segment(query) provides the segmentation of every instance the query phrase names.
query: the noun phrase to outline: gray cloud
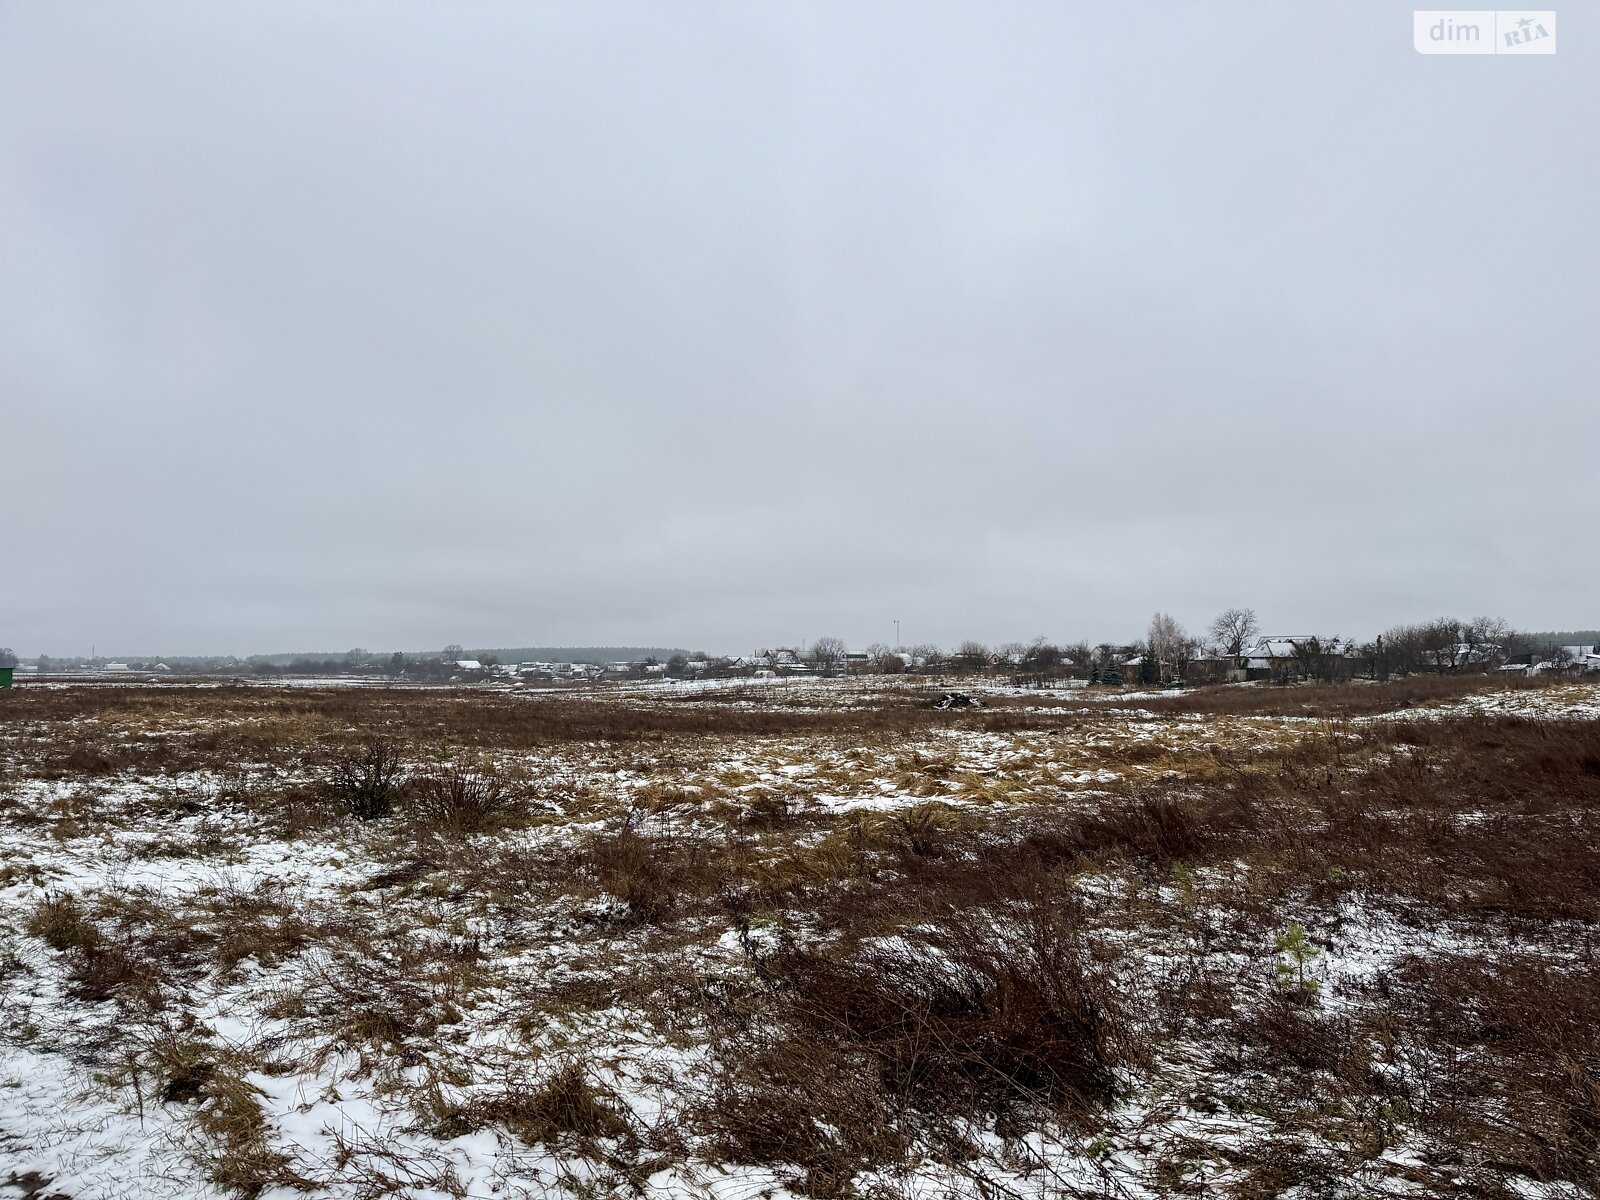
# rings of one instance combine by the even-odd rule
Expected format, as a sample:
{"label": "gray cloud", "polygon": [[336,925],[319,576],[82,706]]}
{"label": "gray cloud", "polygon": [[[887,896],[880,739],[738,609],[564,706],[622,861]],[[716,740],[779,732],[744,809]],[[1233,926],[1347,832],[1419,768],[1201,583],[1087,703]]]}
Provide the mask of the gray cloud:
{"label": "gray cloud", "polygon": [[728,649],[834,632],[857,644],[888,636],[896,616],[914,639],[1131,636],[1158,606],[1197,626],[1220,606],[1252,603],[1270,626],[1356,634],[1441,611],[1496,611],[1533,626],[1592,624],[1598,587],[1592,341],[1600,260],[1595,27],[1567,11],[1555,58],[1427,58],[1409,47],[1410,11],[1388,3],[1248,6],[177,4],[12,3],[0,6],[0,439],[7,451],[0,640],[25,651],[193,652],[466,644],[670,642]]}

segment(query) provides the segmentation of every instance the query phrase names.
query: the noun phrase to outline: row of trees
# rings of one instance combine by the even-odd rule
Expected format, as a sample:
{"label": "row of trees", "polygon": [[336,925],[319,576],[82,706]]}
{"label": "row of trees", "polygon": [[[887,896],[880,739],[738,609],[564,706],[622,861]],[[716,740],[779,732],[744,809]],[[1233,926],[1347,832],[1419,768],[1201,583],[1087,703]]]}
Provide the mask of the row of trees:
{"label": "row of trees", "polygon": [[[1517,632],[1502,618],[1479,616],[1466,621],[1447,616],[1423,623],[1394,626],[1367,648],[1383,674],[1431,672],[1445,673],[1499,666],[1516,657],[1537,653],[1541,649],[1530,636]],[[1549,648],[1551,653],[1558,653],[1560,648]]]}
{"label": "row of trees", "polygon": [[[1252,662],[1269,662],[1262,670],[1276,676],[1336,681],[1358,676],[1382,679],[1393,675],[1493,670],[1512,661],[1536,661],[1562,667],[1568,652],[1535,636],[1517,631],[1503,618],[1482,616],[1466,619],[1443,617],[1421,623],[1396,625],[1370,642],[1357,643],[1337,635],[1300,635],[1273,645],[1271,658],[1257,656],[1263,630],[1252,608],[1228,608],[1212,619],[1202,636],[1193,636],[1170,613],[1153,614],[1143,639],[1125,644],[1054,643],[1041,638],[992,646],[970,639],[947,651],[928,643],[897,650],[880,643],[867,646],[865,658],[850,665],[871,672],[989,672],[1157,683],[1186,678],[1192,672],[1209,679],[1234,678]],[[827,675],[845,666],[844,643],[836,638],[822,638],[798,661],[808,669]]]}
{"label": "row of trees", "polygon": [[[867,645],[864,654],[851,655],[842,638],[820,637],[808,648],[762,652],[742,669],[769,667],[777,673],[803,673],[832,676],[851,671],[891,674],[907,672],[985,672],[1158,683],[1186,677],[1203,660],[1208,678],[1242,670],[1261,640],[1262,628],[1253,609],[1239,606],[1221,611],[1197,637],[1167,612],[1154,613],[1142,639],[1127,643],[1052,642],[1042,637],[990,645],[970,638],[947,650],[931,642],[896,648],[880,642]],[[1522,655],[1560,660],[1562,652],[1514,630],[1505,619],[1482,616],[1464,620],[1446,617],[1412,625],[1397,625],[1370,642],[1357,644],[1335,634],[1294,637],[1284,669],[1293,676],[1332,681],[1362,675],[1381,678],[1396,674],[1493,669]],[[738,673],[741,661],[698,652],[669,656],[663,670],[670,677],[713,676]],[[451,645],[434,660],[407,661],[397,653],[387,668],[391,673],[432,677],[451,673],[463,650]],[[656,667],[656,659],[647,659],[639,667]]]}
{"label": "row of trees", "polygon": [[[436,654],[408,655],[397,650],[387,655],[355,648],[338,658],[297,658],[285,662],[269,659],[252,660],[252,669],[259,674],[322,675],[363,675],[382,674],[392,678],[431,682],[442,682],[461,676],[462,670],[457,664],[469,657],[461,645],[449,645]],[[492,654],[477,660],[485,670],[494,668],[499,662]]]}

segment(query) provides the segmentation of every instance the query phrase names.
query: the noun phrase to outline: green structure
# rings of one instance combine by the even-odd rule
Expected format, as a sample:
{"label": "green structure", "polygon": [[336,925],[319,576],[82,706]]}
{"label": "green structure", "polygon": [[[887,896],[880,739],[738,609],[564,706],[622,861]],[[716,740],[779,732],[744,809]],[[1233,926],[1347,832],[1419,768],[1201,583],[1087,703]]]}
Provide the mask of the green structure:
{"label": "green structure", "polygon": [[0,667],[0,689],[7,689],[12,687],[14,667]]}

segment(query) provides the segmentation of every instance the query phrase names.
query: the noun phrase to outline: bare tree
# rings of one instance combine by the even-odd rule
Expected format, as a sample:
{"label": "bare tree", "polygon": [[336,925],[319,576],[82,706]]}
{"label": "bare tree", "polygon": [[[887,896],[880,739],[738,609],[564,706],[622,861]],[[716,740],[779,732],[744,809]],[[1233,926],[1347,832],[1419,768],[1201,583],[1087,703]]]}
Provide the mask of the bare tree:
{"label": "bare tree", "polygon": [[866,650],[872,669],[882,674],[899,674],[905,670],[906,663],[901,653],[894,650],[885,643],[871,643]]}
{"label": "bare tree", "polygon": [[813,662],[821,674],[832,676],[844,661],[847,646],[841,639],[834,637],[820,637],[813,644],[809,653]]}
{"label": "bare tree", "polygon": [[1151,619],[1147,636],[1146,653],[1154,664],[1157,678],[1163,681],[1180,675],[1193,653],[1193,641],[1179,623],[1169,615],[1158,612]]}
{"label": "bare tree", "polygon": [[1343,651],[1343,641],[1337,637],[1326,638],[1311,636],[1294,643],[1294,656],[1303,677],[1330,683],[1341,682],[1349,678],[1351,662]]}
{"label": "bare tree", "polygon": [[1259,625],[1252,608],[1230,608],[1219,614],[1211,623],[1208,630],[1211,641],[1223,654],[1236,658],[1240,657],[1259,635]]}
{"label": "bare tree", "polygon": [[1417,629],[1416,643],[1422,662],[1427,668],[1439,673],[1456,670],[1460,663],[1464,648],[1461,622],[1452,617],[1442,617],[1424,624]]}
{"label": "bare tree", "polygon": [[1423,654],[1424,626],[1403,624],[1392,627],[1377,639],[1375,664],[1379,677],[1387,677],[1391,674],[1408,674],[1420,670],[1423,665]]}
{"label": "bare tree", "polygon": [[980,670],[989,664],[989,649],[984,643],[969,639],[960,643],[953,653],[952,658],[963,668],[970,670]]}
{"label": "bare tree", "polygon": [[1073,643],[1069,643],[1061,647],[1064,660],[1070,664],[1077,674],[1086,674],[1092,666],[1095,650],[1085,641],[1080,641]]}
{"label": "bare tree", "polygon": [[1063,649],[1047,641],[1042,637],[1038,637],[1024,650],[1023,665],[1034,671],[1046,672],[1053,671],[1061,665],[1064,657]]}
{"label": "bare tree", "polygon": [[1477,616],[1466,622],[1462,630],[1462,641],[1466,648],[1466,659],[1470,665],[1484,667],[1496,666],[1518,652],[1520,636],[1503,617]]}

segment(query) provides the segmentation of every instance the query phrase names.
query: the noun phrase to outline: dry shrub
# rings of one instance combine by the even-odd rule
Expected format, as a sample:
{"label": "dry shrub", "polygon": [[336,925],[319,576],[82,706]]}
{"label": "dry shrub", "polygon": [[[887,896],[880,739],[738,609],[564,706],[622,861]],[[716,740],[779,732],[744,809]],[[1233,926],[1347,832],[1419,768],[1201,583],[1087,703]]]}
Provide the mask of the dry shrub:
{"label": "dry shrub", "polygon": [[1583,961],[1569,967],[1523,954],[1498,956],[1493,962],[1462,955],[1411,958],[1398,973],[1387,1004],[1407,1020],[1419,1121],[1430,1133],[1459,1148],[1465,1161],[1497,1172],[1509,1170],[1539,1180],[1570,1180],[1587,1189],[1600,1188],[1600,997],[1600,969],[1591,950]]}
{"label": "dry shrub", "polygon": [[783,793],[775,791],[761,791],[750,797],[743,807],[737,810],[737,819],[740,824],[751,829],[766,830],[779,830],[788,828],[794,821],[797,805],[794,799]]}
{"label": "dry shrub", "polygon": [[1231,1031],[1245,1049],[1245,1062],[1256,1069],[1281,1074],[1287,1071],[1345,1073],[1363,1082],[1370,1057],[1360,1051],[1354,1021],[1329,1014],[1308,993],[1277,989],[1260,1002],[1246,1008],[1233,1023]]}
{"label": "dry shrub", "polygon": [[503,782],[465,761],[446,763],[436,770],[413,779],[406,798],[407,815],[419,827],[456,836],[492,831],[507,824],[515,810],[513,796]]}
{"label": "dry shrub", "polygon": [[1198,863],[1220,854],[1236,854],[1260,825],[1260,814],[1249,792],[1229,782],[1208,788],[1187,785],[1182,793],[1139,793],[1127,798],[1108,800],[1096,809],[1029,830],[1013,848],[999,848],[992,856],[1048,866],[1083,859],[1131,858],[1163,871],[1175,863]]}
{"label": "dry shrub", "polygon": [[1247,1166],[1248,1174],[1231,1193],[1238,1200],[1275,1200],[1287,1196],[1326,1198],[1332,1200],[1357,1194],[1347,1190],[1350,1171],[1335,1154],[1299,1135],[1292,1134],[1253,1138],[1234,1155]]}
{"label": "dry shrub", "polygon": [[1409,749],[1348,782],[1350,800],[1367,809],[1391,813],[1386,839],[1379,850],[1387,888],[1453,912],[1543,925],[1553,921],[1593,921],[1600,910],[1600,778],[1588,765],[1600,755],[1600,723],[1475,718],[1395,726],[1392,736]]}
{"label": "dry shrub", "polygon": [[429,858],[420,857],[406,860],[397,866],[377,873],[368,878],[361,886],[366,890],[379,890],[408,885],[425,878],[439,865]]}
{"label": "dry shrub", "polygon": [[1212,822],[1203,823],[1198,806],[1168,795],[1145,794],[1089,815],[1080,824],[1078,834],[1087,853],[1113,849],[1149,860],[1162,867],[1174,862],[1195,861],[1203,857],[1209,842],[1223,832]]}
{"label": "dry shrub", "polygon": [[416,1043],[438,1036],[440,1027],[460,1020],[460,1005],[478,985],[480,949],[475,940],[440,937],[437,931],[384,931],[352,924],[340,929],[321,927],[316,949],[306,955],[306,969],[294,988],[285,988],[268,1009],[273,1016],[311,1019],[335,1041],[351,1048],[365,1061],[376,1062],[394,1054],[413,1056]]}
{"label": "dry shrub", "polygon": [[1162,759],[1171,752],[1165,747],[1150,741],[1136,741],[1104,748],[1097,757],[1104,761],[1131,765],[1148,764]]}
{"label": "dry shrub", "polygon": [[1117,1070],[1138,1060],[1118,994],[1106,973],[1096,964],[1063,899],[1025,898],[981,912],[952,915],[850,949],[782,949],[768,956],[751,953],[756,974],[765,985],[723,1014],[716,1079],[705,1116],[712,1137],[735,1161],[798,1163],[812,1195],[844,1191],[858,1170],[890,1161],[931,1128],[959,1141],[962,1121],[990,1119],[1015,1132],[1046,1113],[1077,1124],[1113,1098]]}
{"label": "dry shrub", "polygon": [[85,951],[74,965],[72,971],[72,993],[82,999],[97,1002],[120,997],[139,1001],[151,1007],[159,1007],[162,1002],[160,990],[161,975],[153,965],[120,945],[107,945],[100,948]]}
{"label": "dry shrub", "polygon": [[180,1103],[197,1102],[203,1098],[203,1090],[215,1073],[215,1064],[202,1058],[173,1064],[169,1071],[159,1093],[162,1103]]}
{"label": "dry shrub", "polygon": [[[1332,727],[1326,736],[1284,725],[1274,748],[1220,751],[1160,792],[1149,781],[1111,784],[1088,805],[1043,802],[961,810],[941,805],[844,817],[723,793],[727,844],[703,836],[683,815],[696,802],[677,787],[647,790],[648,823],[594,836],[566,859],[479,842],[422,846],[449,905],[602,887],[627,901],[630,923],[703,915],[718,895],[818,942],[753,957],[754,978],[703,980],[659,948],[677,937],[628,938],[629,972],[582,972],[599,1008],[634,1007],[711,1046],[705,1107],[685,1115],[730,1161],[797,1166],[807,1192],[846,1193],[863,1168],[959,1151],[967,1122],[1007,1135],[1093,1113],[1110,1096],[1120,1069],[1143,1064],[1131,1021],[1161,1054],[1192,1063],[1217,1108],[1261,1117],[1259,1140],[1226,1147],[1241,1195],[1320,1194],[1402,1140],[1436,1192],[1505,1196],[1513,1176],[1595,1190],[1600,1010],[1592,944],[1600,902],[1600,725],[1450,717]],[[73,739],[117,747],[77,763],[92,772],[125,762],[224,773],[245,756],[291,780],[328,729],[382,726],[394,737],[504,752],[605,740],[644,770],[692,771],[712,738],[815,737],[786,762],[873,744],[872,774],[898,762],[909,789],[974,798],[1015,779],[963,774],[961,757],[914,756],[905,741],[940,717],[897,698],[872,711],[756,710],[721,701],[544,702],[454,693],[162,689],[0,696],[22,720],[0,733],[8,763],[39,766]],[[219,903],[202,924],[223,967],[245,955],[270,962],[315,946],[284,990],[304,1033],[345,1040],[386,1070],[424,1055],[476,969],[419,936],[407,947],[380,936],[405,896],[356,894],[341,919],[306,926],[284,899]],[[1332,1004],[1290,1003],[1240,964],[1280,922],[1287,902],[1311,924],[1359,947],[1395,920],[1463,939],[1461,955],[1418,956],[1358,995],[1346,974],[1331,977]],[[135,996],[152,962],[171,974],[187,961],[184,930],[70,899],[35,913],[29,929],[60,949],[86,994]],[[1240,713],[1378,712],[1467,694],[1484,682],[1444,678],[1347,687],[1242,688],[1139,701],[1153,710]],[[618,1137],[631,1120],[581,1068],[508,1089],[500,1118],[534,1141]],[[252,1159],[249,1109],[224,1097],[211,1059],[169,1071],[170,1098],[239,1118],[229,1176],[245,1191],[274,1175],[271,1157]],[[1134,1007],[1107,980],[1060,895],[1034,895],[1027,881],[1048,872],[1056,888],[1078,878],[1096,932],[1153,953],[1124,978],[1156,1002]],[[1105,719],[1074,701],[1047,713],[992,710],[967,718],[972,729],[1067,732]],[[82,832],[102,817],[93,788],[40,813]],[[138,722],[219,726],[212,734],[135,735]],[[420,859],[370,879],[373,889],[400,885],[430,870]],[[235,788],[256,817],[283,795]],[[551,1014],[567,1005],[577,985],[542,990]],[[436,825],[460,829],[451,800]],[[612,798],[597,784],[587,818]]]}
{"label": "dry shrub", "polygon": [[61,777],[74,776],[97,776],[116,773],[135,765],[137,760],[125,747],[99,739],[76,741],[54,757],[45,768],[44,774]]}
{"label": "dry shrub", "polygon": [[[447,739],[452,744],[510,752],[602,740],[619,744],[657,745],[665,739],[695,737],[840,736],[892,740],[948,724],[948,714],[928,709],[914,693],[864,697],[862,706],[793,703],[751,707],[735,692],[599,701],[576,697],[543,700],[475,691],[467,704],[458,690],[362,689],[337,686],[284,689],[174,684],[15,689],[0,700],[14,725],[76,723],[72,739],[14,740],[22,761],[56,764],[44,774],[102,773],[130,767],[147,772],[222,768],[243,758],[306,757],[331,728],[383,728],[399,742]],[[1542,678],[1509,680],[1486,676],[1422,676],[1382,683],[1201,689],[1138,700],[1139,707],[1157,714],[1338,715],[1381,713],[1485,690],[1550,686]],[[967,717],[972,726],[994,732],[1059,731],[1084,715],[1095,719],[1102,707],[1082,700],[1029,698],[1027,710],[1002,704]],[[196,733],[136,742],[118,741],[115,731],[197,727]],[[56,757],[62,744],[88,748],[83,759]],[[83,726],[102,722],[108,735],[95,737]]]}
{"label": "dry shrub", "polygon": [[800,1169],[799,1187],[803,1195],[827,1197],[848,1193],[853,1177],[866,1165],[901,1160],[912,1141],[894,1097],[886,1095],[872,1070],[839,1046],[791,1039],[761,1039],[724,1047],[710,1094],[697,1119],[715,1151],[729,1162],[754,1165],[792,1164]]}
{"label": "dry shrub", "polygon": [[205,1140],[196,1149],[197,1162],[220,1189],[251,1198],[269,1188],[283,1187],[303,1191],[312,1186],[310,1181],[292,1169],[292,1155],[271,1147],[268,1127],[259,1102],[261,1092],[245,1078],[256,1064],[250,1059],[188,1035],[169,1024],[143,1028],[133,1036],[139,1048],[136,1065],[130,1060],[131,1074],[122,1078],[139,1090],[142,1110],[145,1081],[154,1083],[154,1096],[160,1103],[193,1106],[188,1116]]}
{"label": "dry shrub", "polygon": [[382,739],[371,739],[357,750],[336,756],[328,766],[328,783],[345,803],[351,815],[360,820],[375,820],[390,815],[403,787],[405,771],[400,755],[392,744]]}
{"label": "dry shrub", "polygon": [[959,917],[873,944],[847,959],[825,954],[795,954],[768,967],[784,987],[788,1016],[810,1034],[865,1051],[878,1069],[885,1091],[922,1108],[955,1102],[996,1114],[1024,1103],[1043,1102],[1084,1112],[1111,1098],[1114,1070],[1124,1049],[1118,1024],[1118,1005],[1108,984],[1092,965],[1084,942],[1056,916],[1035,910],[1024,925]]}
{"label": "dry shrub", "polygon": [[1140,698],[1138,708],[1161,714],[1184,713],[1337,717],[1378,713],[1454,700],[1483,691],[1535,690],[1551,686],[1556,681],[1538,677],[1505,678],[1494,674],[1464,674],[1460,675],[1414,675],[1381,682],[1355,681],[1333,684],[1310,681],[1291,686],[1253,687],[1224,686],[1189,689],[1166,696]]}
{"label": "dry shrub", "polygon": [[925,802],[911,807],[889,818],[886,825],[892,839],[892,847],[902,859],[946,859],[964,851],[972,845],[977,819],[971,814],[939,802]]}
{"label": "dry shrub", "polygon": [[310,944],[316,935],[328,931],[316,928],[306,913],[289,898],[275,894],[270,888],[262,887],[249,892],[235,891],[216,896],[210,903],[211,917],[217,928],[215,963],[225,976],[247,960],[253,960],[263,967],[273,967],[299,953]]}
{"label": "dry shrub", "polygon": [[[972,856],[984,853],[978,835],[988,817],[937,801],[927,801],[894,813],[853,810],[834,820],[828,834],[814,845],[797,847],[756,871],[770,890],[802,890],[808,885],[832,890],[846,879],[874,879],[891,868],[908,880],[915,875],[916,883],[900,889],[877,889],[856,898],[870,904],[874,896],[884,901],[945,886],[946,879],[972,873]],[[813,892],[809,897],[814,901],[824,898]]]}

